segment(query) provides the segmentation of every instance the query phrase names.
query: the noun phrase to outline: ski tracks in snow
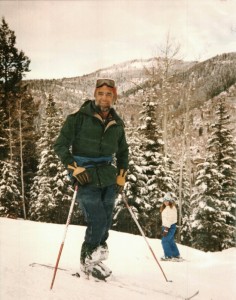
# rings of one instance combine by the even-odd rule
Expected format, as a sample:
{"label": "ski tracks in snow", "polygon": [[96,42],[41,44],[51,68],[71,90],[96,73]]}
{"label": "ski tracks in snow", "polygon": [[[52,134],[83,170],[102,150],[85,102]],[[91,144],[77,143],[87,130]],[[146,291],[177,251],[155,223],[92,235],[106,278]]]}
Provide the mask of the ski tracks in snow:
{"label": "ski tracks in snow", "polygon": [[[198,291],[191,295],[187,297],[180,295],[175,293],[173,288],[169,289],[159,288],[155,288],[152,286],[143,285],[143,286],[139,283],[134,282],[130,281],[125,281],[123,277],[122,279],[117,276],[112,275],[108,280],[104,281],[96,281],[93,279],[87,279],[82,276],[75,276],[75,274],[80,274],[71,270],[59,267],[58,272],[66,273],[72,277],[72,279],[88,284],[94,287],[93,282],[94,282],[96,288],[103,289],[108,286],[112,286],[116,295],[119,289],[120,290],[125,293],[127,299],[128,294],[135,299],[157,299],[158,295],[163,297],[160,299],[167,300],[179,299],[182,300],[188,300],[193,299],[196,295],[200,292]],[[54,266],[45,264],[37,263],[33,262],[28,266],[35,267],[41,267],[49,269],[54,271]],[[167,283],[171,285],[173,283]],[[56,287],[53,288],[56,290]],[[116,291],[114,288],[117,288]]]}

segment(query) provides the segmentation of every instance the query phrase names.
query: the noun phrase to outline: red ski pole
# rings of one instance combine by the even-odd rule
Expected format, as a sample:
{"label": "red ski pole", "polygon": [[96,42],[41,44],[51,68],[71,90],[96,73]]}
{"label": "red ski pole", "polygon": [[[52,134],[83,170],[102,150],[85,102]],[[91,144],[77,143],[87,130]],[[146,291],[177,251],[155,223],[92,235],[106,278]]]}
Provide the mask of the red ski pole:
{"label": "red ski pole", "polygon": [[126,201],[125,197],[122,197],[123,200],[125,204],[131,215],[131,216],[135,222],[140,232],[148,246],[148,247],[152,254],[162,273],[167,283],[168,282],[172,282],[172,280],[168,280],[158,260],[157,260],[156,256],[147,239],[134,213],[130,206],[129,206],[127,201]]}
{"label": "red ski pole", "polygon": [[53,286],[55,279],[59,263],[62,252],[64,245],[65,240],[68,228],[68,226],[69,226],[72,214],[75,202],[77,193],[78,191],[78,187],[76,184],[75,188],[71,204],[67,220],[65,230],[63,237],[63,238],[59,251],[55,267],[54,268],[54,272],[50,288],[51,290],[53,287]]}

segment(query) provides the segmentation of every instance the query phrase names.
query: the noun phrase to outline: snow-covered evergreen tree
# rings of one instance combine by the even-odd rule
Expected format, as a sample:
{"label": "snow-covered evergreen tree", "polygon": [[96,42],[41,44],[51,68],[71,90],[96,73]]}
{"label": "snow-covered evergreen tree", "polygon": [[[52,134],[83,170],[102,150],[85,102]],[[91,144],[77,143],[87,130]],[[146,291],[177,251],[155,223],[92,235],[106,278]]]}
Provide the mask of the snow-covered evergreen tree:
{"label": "snow-covered evergreen tree", "polygon": [[19,176],[18,167],[15,163],[13,164],[11,160],[1,161],[1,166],[0,189],[0,216],[3,217],[12,217],[16,218],[20,215],[21,207],[21,196],[20,191],[18,188]]}
{"label": "snow-covered evergreen tree", "polygon": [[[30,59],[25,55],[23,51],[19,51],[16,47],[16,37],[14,31],[11,30],[3,16],[0,26],[0,114],[0,166],[2,171],[9,172],[8,174],[1,172],[0,179],[1,181],[11,177],[16,177],[17,181],[15,182],[17,191],[20,191],[21,197],[21,211],[17,207],[18,217],[26,216],[26,202],[27,184],[30,184],[30,178],[35,168],[34,152],[35,138],[34,122],[35,116],[35,104],[32,98],[26,92],[26,85],[21,82],[26,72],[29,72]],[[8,193],[5,194],[11,198],[5,199],[5,203],[10,203],[12,196],[9,195],[10,189],[15,195],[14,189],[9,188]],[[26,136],[30,137],[26,143]],[[22,105],[19,110],[19,103]]]}
{"label": "snow-covered evergreen tree", "polygon": [[141,144],[136,163],[139,171],[137,183],[140,197],[139,209],[140,221],[142,223],[146,233],[150,237],[156,237],[161,235],[161,218],[159,210],[161,205],[160,199],[165,192],[174,190],[175,186],[173,178],[173,172],[171,171],[172,163],[169,157],[163,155],[163,147],[162,132],[157,123],[157,101],[152,90],[146,93],[146,101],[143,102],[143,109],[140,113],[141,115],[140,119],[142,124],[138,130],[140,136]]}
{"label": "snow-covered evergreen tree", "polygon": [[[3,135],[1,140],[2,144],[2,148],[4,155],[2,158],[4,159],[0,161],[1,172],[0,173],[0,192],[1,214],[3,216],[13,215],[16,218],[21,216],[21,212],[20,207],[21,207],[22,199],[20,192],[20,171],[19,164],[17,158],[15,154],[16,148],[14,136],[15,132],[13,126],[14,118],[12,113],[11,115],[11,108],[9,105],[9,113],[6,120],[1,120],[3,126],[2,129]],[[4,158],[4,157],[5,155],[8,155]]]}
{"label": "snow-covered evergreen tree", "polygon": [[227,248],[235,245],[235,231],[236,209],[235,211],[236,203],[236,151],[235,144],[233,140],[232,131],[230,128],[230,117],[227,111],[226,106],[225,99],[223,95],[217,99],[217,105],[216,114],[217,118],[216,122],[212,126],[213,131],[209,143],[208,149],[212,155],[212,160],[217,164],[217,168],[218,172],[222,175],[220,178],[221,192],[220,197],[225,215],[226,219],[226,223],[228,228],[227,233],[229,234],[225,234],[223,244],[223,248]]}
{"label": "snow-covered evergreen tree", "polygon": [[[139,214],[138,212],[139,206],[142,200],[140,197],[140,194],[138,184],[139,177],[142,172],[140,168],[137,164],[137,157],[141,154],[140,150],[140,146],[141,142],[139,138],[139,134],[135,128],[129,128],[126,132],[127,139],[129,146],[129,168],[127,176],[127,181],[125,185],[125,194],[126,200],[131,207],[132,205],[132,209],[137,219],[139,219]],[[123,197],[118,197],[116,201],[115,210],[114,208],[113,227],[116,230],[136,234],[140,233],[130,214],[123,200]]]}
{"label": "snow-covered evergreen tree", "polygon": [[30,218],[34,220],[56,223],[65,223],[68,214],[72,192],[69,191],[66,176],[67,172],[55,154],[53,147],[55,140],[59,133],[60,128],[62,124],[62,114],[56,106],[51,94],[48,99],[45,116],[42,124],[41,131],[42,134],[38,144],[38,148],[40,159],[37,173],[31,191]]}
{"label": "snow-covered evergreen tree", "polygon": [[[21,84],[24,74],[29,71],[29,66],[30,62],[29,58],[25,55],[23,51],[19,51],[16,47],[16,37],[14,32],[9,27],[3,16],[0,25],[0,111],[1,125],[3,126],[0,130],[0,135],[3,128],[10,130],[13,128],[9,128],[9,121],[11,117],[11,126],[13,125],[15,109],[16,94],[21,91]],[[0,141],[1,154],[0,155],[1,160],[5,160],[9,158],[9,151],[13,151],[9,147],[9,141],[3,147],[1,139],[4,138],[8,139],[5,131],[1,136]]]}
{"label": "snow-covered evergreen tree", "polygon": [[217,164],[212,161],[211,157],[207,157],[206,162],[199,164],[199,169],[195,185],[197,186],[196,190],[193,194],[191,203],[194,208],[192,216],[193,223],[192,224],[192,246],[201,250],[206,251],[221,251],[223,248],[223,240],[226,233],[226,220],[223,209],[224,208],[220,199],[221,191],[220,179],[222,175],[217,171]]}
{"label": "snow-covered evergreen tree", "polygon": [[207,251],[219,251],[234,245],[235,219],[235,147],[229,126],[229,117],[227,113],[223,97],[219,97],[216,113],[216,121],[212,126],[213,132],[208,140],[206,162],[199,165],[199,171],[197,176],[196,185],[197,189],[192,198],[193,200],[194,212],[192,216],[194,220],[192,232],[193,240],[193,245],[197,248]]}

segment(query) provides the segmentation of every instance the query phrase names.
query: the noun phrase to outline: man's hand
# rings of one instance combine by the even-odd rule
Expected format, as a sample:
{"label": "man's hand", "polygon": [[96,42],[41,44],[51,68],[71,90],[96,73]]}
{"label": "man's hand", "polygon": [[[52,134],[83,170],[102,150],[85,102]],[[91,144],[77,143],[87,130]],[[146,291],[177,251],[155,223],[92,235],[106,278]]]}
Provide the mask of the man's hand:
{"label": "man's hand", "polygon": [[168,227],[164,227],[164,229],[162,233],[163,237],[167,236],[169,229]]}
{"label": "man's hand", "polygon": [[118,194],[121,194],[124,188],[125,182],[125,178],[127,173],[128,172],[123,169],[121,169],[118,176],[117,175],[116,184],[116,190]]}
{"label": "man's hand", "polygon": [[82,167],[78,167],[76,162],[75,161],[72,165],[68,165],[68,169],[73,171],[72,176],[78,181],[80,185],[84,185],[90,182],[91,181],[88,173],[87,173],[86,169]]}

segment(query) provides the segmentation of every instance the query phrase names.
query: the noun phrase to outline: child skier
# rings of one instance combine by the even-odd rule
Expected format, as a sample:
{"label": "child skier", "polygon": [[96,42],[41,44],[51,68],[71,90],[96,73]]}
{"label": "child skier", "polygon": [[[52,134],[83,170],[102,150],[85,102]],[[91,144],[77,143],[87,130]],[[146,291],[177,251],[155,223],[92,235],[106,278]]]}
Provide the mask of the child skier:
{"label": "child skier", "polygon": [[167,260],[178,261],[182,260],[177,246],[175,242],[174,237],[176,231],[177,215],[177,211],[173,198],[172,198],[170,193],[166,193],[163,199],[163,203],[160,209],[162,220],[162,245],[164,252],[164,257],[161,258],[161,260]]}

